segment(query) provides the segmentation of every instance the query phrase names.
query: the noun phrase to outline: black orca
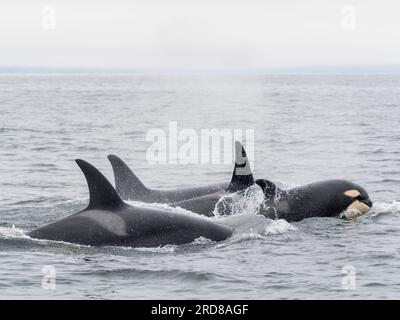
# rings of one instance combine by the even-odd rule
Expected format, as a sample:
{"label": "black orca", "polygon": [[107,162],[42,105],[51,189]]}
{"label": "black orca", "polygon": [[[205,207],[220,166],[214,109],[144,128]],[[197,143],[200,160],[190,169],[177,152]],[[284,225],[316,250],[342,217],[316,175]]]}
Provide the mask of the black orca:
{"label": "black orca", "polygon": [[212,184],[203,186],[162,190],[160,189],[151,189],[147,188],[133,172],[124,161],[115,155],[109,155],[108,158],[113,168],[116,190],[123,200],[137,201],[149,203],[170,203],[196,197],[222,190],[226,188],[227,183],[221,184]]}
{"label": "black orca", "polygon": [[[229,183],[217,184],[212,184],[204,186],[200,186],[185,188],[172,189],[162,190],[150,189],[145,186],[127,165],[125,162],[115,155],[109,155],[108,158],[111,164],[114,173],[115,187],[118,193],[123,200],[139,201],[149,203],[173,203],[210,194],[224,190],[229,187]],[[239,142],[235,142],[235,150],[241,150],[242,146]],[[234,161],[242,163],[244,160],[239,158]]]}
{"label": "black orca", "polygon": [[[254,181],[249,162],[244,147],[238,142],[236,142],[235,155],[235,165],[229,186],[224,190],[198,197],[169,204],[174,207],[179,207],[193,212],[199,214],[207,216],[215,216],[214,211],[221,198],[229,194],[238,192],[242,192],[254,184]],[[230,215],[230,207],[225,207],[226,211],[221,211],[218,213],[225,215]]]}
{"label": "black orca", "polygon": [[273,182],[259,178],[256,182],[263,190],[265,198],[263,203],[260,208],[259,213],[268,218],[275,219],[284,219],[289,222],[294,221],[299,221],[305,218],[316,217],[339,217],[351,219],[366,213],[372,208],[372,203],[366,190],[360,186],[347,180],[329,180],[318,182],[287,190],[283,190],[277,187]]}
{"label": "black orca", "polygon": [[140,247],[155,247],[170,244],[182,244],[191,242],[197,238],[202,237],[215,241],[221,241],[231,236],[235,229],[231,226],[213,222],[208,219],[156,208],[145,208],[129,205],[124,203],[110,182],[93,166],[82,160],[75,160],[86,177],[90,195],[90,200],[87,208],[63,219],[36,229],[27,234],[32,238],[61,241],[79,244],[96,246],[100,245]]}

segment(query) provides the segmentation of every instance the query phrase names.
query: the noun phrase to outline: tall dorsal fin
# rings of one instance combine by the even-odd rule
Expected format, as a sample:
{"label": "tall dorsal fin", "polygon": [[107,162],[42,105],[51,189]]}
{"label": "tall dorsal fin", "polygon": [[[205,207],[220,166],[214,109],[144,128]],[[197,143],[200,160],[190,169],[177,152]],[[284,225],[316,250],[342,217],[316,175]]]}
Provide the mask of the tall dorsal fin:
{"label": "tall dorsal fin", "polygon": [[116,190],[121,197],[125,200],[132,200],[137,199],[146,194],[150,191],[139,179],[122,159],[114,155],[109,155],[108,159],[110,162],[113,169],[116,188]]}
{"label": "tall dorsal fin", "polygon": [[81,159],[77,159],[76,162],[81,169],[85,176],[88,185],[90,196],[89,204],[87,209],[115,208],[124,206],[124,203],[119,196],[114,188],[108,180],[104,176],[101,172],[89,163]]}
{"label": "tall dorsal fin", "polygon": [[244,148],[240,142],[236,141],[235,144],[235,166],[233,172],[232,178],[229,186],[226,191],[230,192],[234,192],[245,189],[249,187],[254,184],[254,181],[249,162]]}

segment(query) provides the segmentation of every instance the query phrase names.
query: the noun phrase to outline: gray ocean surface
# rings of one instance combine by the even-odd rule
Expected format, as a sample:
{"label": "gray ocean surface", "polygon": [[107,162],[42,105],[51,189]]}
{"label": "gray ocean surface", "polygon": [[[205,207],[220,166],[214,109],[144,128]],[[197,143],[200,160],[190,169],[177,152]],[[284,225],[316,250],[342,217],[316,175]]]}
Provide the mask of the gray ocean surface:
{"label": "gray ocean surface", "polygon": [[[219,75],[144,75],[2,74],[0,78],[0,298],[35,299],[287,299],[400,299],[400,76],[378,75],[277,75],[241,74]],[[246,230],[221,244],[202,239],[186,245],[148,248],[91,247],[31,239],[24,233],[34,228],[59,219],[85,207],[88,200],[87,183],[73,159],[81,158],[93,163],[113,182],[112,170],[105,156],[113,152],[123,158],[148,187],[163,188],[225,182],[231,178],[232,164],[149,164],[145,154],[151,144],[145,137],[151,128],[160,128],[168,133],[169,121],[177,121],[178,129],[254,129],[254,177],[269,179],[286,188],[326,179],[341,178],[351,180],[365,187],[374,203],[373,209],[366,215],[350,221],[333,218],[314,218],[295,223],[280,220],[267,222],[264,230]],[[46,289],[46,269],[54,267],[56,289]]]}

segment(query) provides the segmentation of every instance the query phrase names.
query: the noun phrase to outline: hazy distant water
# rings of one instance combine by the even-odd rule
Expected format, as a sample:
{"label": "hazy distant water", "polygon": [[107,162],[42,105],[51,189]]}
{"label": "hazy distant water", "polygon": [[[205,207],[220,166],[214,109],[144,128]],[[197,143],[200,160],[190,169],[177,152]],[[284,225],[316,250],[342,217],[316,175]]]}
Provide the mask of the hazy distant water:
{"label": "hazy distant water", "polygon": [[[280,76],[246,75],[212,76],[102,75],[0,75],[0,298],[216,298],[256,298],[260,299],[291,298],[343,299],[354,298],[400,298],[400,170],[400,105],[400,76]],[[231,165],[173,165],[153,166],[146,163],[145,152],[150,143],[145,141],[146,132],[152,128],[167,129],[170,120],[177,120],[179,128],[224,128],[255,129],[255,176],[267,178],[287,187],[330,178],[345,178],[361,184],[368,190],[375,205],[371,213],[354,221],[316,218],[290,224],[280,221],[271,223],[263,233],[246,233],[218,244],[202,241],[187,245],[150,249],[114,248],[94,248],[29,239],[23,232],[73,213],[86,205],[88,194],[84,178],[73,160],[78,157],[90,161],[111,178],[112,173],[106,157],[109,153],[117,154],[127,161],[149,187],[164,187],[228,181],[231,174]],[[57,273],[55,290],[42,289],[42,267],[46,265],[54,266]],[[343,290],[343,266],[352,266],[356,273],[355,290]]]}

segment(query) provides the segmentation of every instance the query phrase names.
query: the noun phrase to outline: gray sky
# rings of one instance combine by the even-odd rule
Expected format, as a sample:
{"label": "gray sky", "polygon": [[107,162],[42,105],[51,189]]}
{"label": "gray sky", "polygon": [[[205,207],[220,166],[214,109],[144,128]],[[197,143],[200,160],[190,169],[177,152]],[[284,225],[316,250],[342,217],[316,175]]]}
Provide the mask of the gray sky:
{"label": "gray sky", "polygon": [[64,0],[0,0],[0,66],[17,66],[158,69],[234,69],[285,68],[315,65],[400,65],[400,2],[393,0],[350,0],[346,1],[328,0],[274,0],[262,1],[246,0],[216,1],[182,0],[112,1],[92,0],[86,1]]}

